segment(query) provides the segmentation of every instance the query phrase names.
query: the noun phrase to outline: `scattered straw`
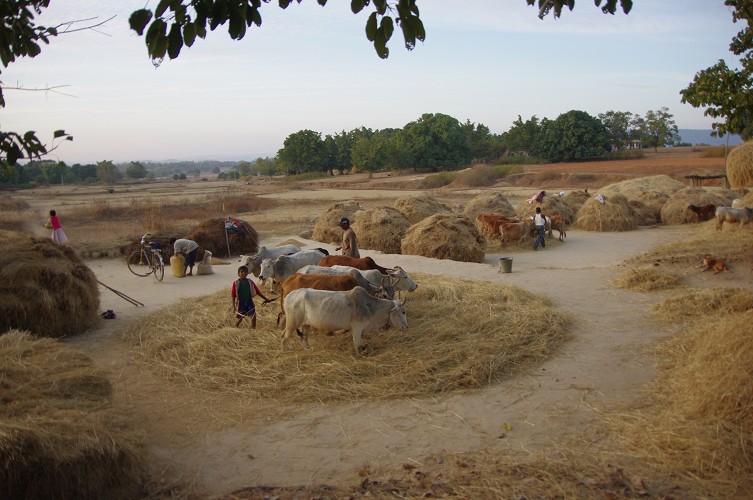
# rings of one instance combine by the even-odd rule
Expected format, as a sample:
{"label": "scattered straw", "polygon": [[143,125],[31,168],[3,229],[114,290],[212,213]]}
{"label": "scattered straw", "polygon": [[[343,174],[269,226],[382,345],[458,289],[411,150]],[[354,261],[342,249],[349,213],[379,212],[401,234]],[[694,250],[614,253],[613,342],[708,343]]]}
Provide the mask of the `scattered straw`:
{"label": "scattered straw", "polygon": [[679,277],[663,269],[654,265],[647,265],[635,269],[631,269],[617,276],[613,282],[619,288],[643,292],[673,289],[679,287],[682,283]]}
{"label": "scattered straw", "polygon": [[465,262],[482,262],[484,257],[484,239],[480,234],[474,221],[463,215],[447,214],[436,214],[425,219],[409,228],[402,241],[401,252],[408,255],[419,255],[431,258],[444,259]]}
{"label": "scattered straw", "polygon": [[741,313],[753,309],[753,290],[740,288],[727,288],[715,287],[706,289],[699,289],[666,299],[660,303],[653,306],[652,312],[662,320],[668,322],[696,321],[707,317],[711,314],[719,314],[726,315],[732,313]]}

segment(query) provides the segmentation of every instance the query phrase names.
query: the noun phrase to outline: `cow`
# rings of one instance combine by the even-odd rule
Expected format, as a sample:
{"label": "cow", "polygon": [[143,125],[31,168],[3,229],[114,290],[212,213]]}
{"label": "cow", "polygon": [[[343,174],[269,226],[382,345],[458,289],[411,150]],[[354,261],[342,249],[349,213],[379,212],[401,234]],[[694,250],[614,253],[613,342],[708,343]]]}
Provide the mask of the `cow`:
{"label": "cow", "polygon": [[561,215],[553,215],[550,217],[548,217],[549,221],[549,229],[548,233],[550,238],[552,237],[552,230],[557,230],[559,234],[558,240],[564,242],[564,238],[567,236],[566,231],[566,218]]}
{"label": "cow", "polygon": [[392,326],[401,330],[406,330],[408,325],[404,302],[373,297],[360,286],[348,291],[329,291],[304,288],[292,291],[285,297],[284,306],[286,313],[286,325],[281,340],[283,349],[294,332],[298,333],[304,346],[308,347],[308,333],[312,327],[322,331],[351,330],[356,354],[360,355],[360,345],[362,334],[378,332],[382,327]]}
{"label": "cow", "polygon": [[289,255],[282,255],[273,260],[267,259],[263,260],[260,267],[259,278],[264,280],[272,277],[273,283],[280,283],[298,271],[298,270],[306,265],[315,264],[325,257],[324,253],[318,250],[305,250]]}
{"label": "cow", "polygon": [[511,219],[501,215],[493,214],[480,214],[476,216],[476,225],[480,232],[492,236],[498,234],[500,224],[507,222],[520,222],[520,219]]}
{"label": "cow", "polygon": [[519,245],[525,240],[533,237],[533,226],[528,222],[523,222],[502,224],[499,229],[501,241],[504,243],[509,242],[515,242]]}
{"label": "cow", "polygon": [[345,275],[353,277],[357,281],[359,286],[361,286],[369,292],[377,295],[381,293],[385,294],[386,298],[390,299],[394,298],[394,288],[388,283],[374,282],[365,277],[360,270],[347,266],[339,266],[327,267],[316,265],[307,265],[297,271],[297,274],[312,275],[319,275],[338,276]]}
{"label": "cow", "polygon": [[349,256],[339,255],[329,255],[322,258],[317,264],[324,267],[330,267],[334,265],[343,265],[353,267],[357,269],[364,270],[374,269],[378,270],[383,274],[387,274],[390,270],[379,265],[370,257],[354,258]]}
{"label": "cow", "polygon": [[699,206],[691,204],[687,206],[687,211],[691,212],[696,223],[709,220],[715,217],[716,211],[716,205],[712,204],[707,204]]}
{"label": "cow", "polygon": [[721,231],[723,227],[723,222],[732,223],[739,222],[741,226],[750,222],[753,215],[753,208],[747,208],[717,207],[715,212],[716,220],[716,229]]}
{"label": "cow", "polygon": [[[397,291],[414,291],[418,286],[400,266],[396,266],[385,275],[377,270],[354,270],[357,272],[371,283],[382,286],[389,286]],[[348,269],[355,269],[348,266],[334,265],[330,269],[346,271]]]}
{"label": "cow", "polygon": [[261,246],[255,255],[240,255],[240,265],[244,265],[248,268],[250,273],[257,277],[259,276],[261,262],[265,259],[271,259],[273,260],[282,255],[287,255],[296,253],[301,251],[301,248],[295,245],[289,244],[268,248],[265,246]]}

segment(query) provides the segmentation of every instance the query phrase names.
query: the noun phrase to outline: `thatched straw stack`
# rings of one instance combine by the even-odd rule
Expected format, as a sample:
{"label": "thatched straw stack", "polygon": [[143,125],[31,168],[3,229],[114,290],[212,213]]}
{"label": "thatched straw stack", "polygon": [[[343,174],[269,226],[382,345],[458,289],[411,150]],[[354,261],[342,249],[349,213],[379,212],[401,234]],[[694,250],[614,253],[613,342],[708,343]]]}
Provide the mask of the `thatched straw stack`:
{"label": "thatched straw stack", "polygon": [[516,213],[514,208],[502,194],[498,192],[486,192],[478,195],[469,201],[462,213],[473,220],[480,214],[495,214],[504,216],[510,218],[514,217]]}
{"label": "thatched straw stack", "polygon": [[317,219],[312,236],[312,239],[320,242],[336,244],[342,242],[342,230],[339,225],[340,220],[346,216],[350,221],[352,227],[357,220],[356,213],[362,209],[359,203],[352,200],[343,202],[339,202],[332,205]]}
{"label": "thatched straw stack", "polygon": [[516,210],[517,215],[522,219],[530,218],[534,215],[536,207],[541,207],[542,213],[548,216],[557,215],[562,215],[565,219],[567,224],[572,224],[575,219],[575,213],[571,207],[565,203],[564,198],[556,195],[546,195],[543,199],[542,203],[528,203],[527,200],[520,203]]}
{"label": "thatched straw stack", "polygon": [[[666,175],[657,175],[635,179],[632,179],[611,184],[599,189],[599,193],[608,196],[615,194],[622,194],[631,201],[636,200],[642,202],[646,207],[635,204],[636,216],[643,221],[639,225],[652,225],[662,221],[660,212],[664,204],[668,201],[672,194],[686,187],[686,185]],[[652,217],[648,217],[648,213],[652,213]]]}
{"label": "thatched straw stack", "polygon": [[[206,220],[192,229],[185,238],[195,241],[202,250],[209,250],[213,255],[222,256],[228,256],[228,242],[230,255],[253,254],[257,252],[259,247],[259,236],[257,232],[251,225],[244,221],[240,221],[244,231],[240,233],[225,232],[225,219],[220,218]],[[203,258],[203,252],[197,255],[197,261]]]}
{"label": "thatched straw stack", "polygon": [[34,238],[24,234],[8,231],[0,231],[0,334],[8,329],[30,330],[35,335],[49,337],[64,337],[79,334],[99,323],[101,319],[98,311],[100,303],[97,278],[73,248],[54,244],[47,238]]}
{"label": "thatched straw stack", "polygon": [[0,496],[10,499],[57,498],[139,498],[144,480],[141,471],[143,449],[136,433],[126,420],[122,409],[116,410],[111,406],[112,388],[108,379],[94,368],[94,362],[82,353],[52,339],[35,339],[27,332],[11,330],[0,336],[0,373],[2,377],[2,403],[0,409]]}
{"label": "thatched straw stack", "polygon": [[727,206],[730,202],[727,197],[723,196],[712,191],[707,191],[701,188],[693,187],[686,187],[686,188],[676,191],[661,209],[661,219],[664,224],[683,224],[697,221],[695,214],[686,209],[690,204],[700,206],[708,204],[713,204],[719,206]]}
{"label": "thatched straw stack", "polygon": [[401,253],[401,241],[410,225],[406,217],[395,208],[385,206],[357,212],[353,228],[357,236],[359,248],[363,248],[382,251],[384,253],[390,253],[397,254]]}
{"label": "thatched straw stack", "polygon": [[736,189],[747,187],[753,187],[753,141],[748,141],[734,148],[727,156],[726,171],[728,181],[731,188]]}
{"label": "thatched straw stack", "polygon": [[578,212],[577,217],[573,225],[574,228],[591,231],[627,231],[637,229],[639,222],[634,213],[627,198],[619,193],[605,198],[605,202],[601,203],[595,197],[587,200]]}
{"label": "thatched straw stack", "polygon": [[577,214],[578,211],[582,206],[591,196],[586,191],[582,190],[577,190],[567,193],[563,199],[564,203],[572,209],[573,213]]}
{"label": "thatched straw stack", "polygon": [[415,196],[406,196],[397,199],[394,205],[396,209],[403,213],[411,224],[415,224],[434,214],[448,214],[452,213],[452,209],[445,204],[438,201],[427,193],[423,193]]}
{"label": "thatched straw stack", "polygon": [[402,241],[401,248],[403,254],[414,255],[419,255],[432,258],[454,260],[464,262],[482,262],[485,254],[483,248],[484,240],[476,227],[475,222],[463,215],[455,214],[436,214],[425,219],[409,228]]}
{"label": "thatched straw stack", "polygon": [[405,332],[392,329],[364,336],[365,352],[356,358],[351,333],[327,335],[323,332],[311,332],[309,349],[304,349],[295,338],[282,350],[276,321],[279,305],[257,306],[257,329],[250,335],[248,327],[232,328],[232,316],[225,290],[201,299],[187,300],[140,320],[125,335],[134,342],[141,357],[142,368],[198,390],[235,394],[259,407],[294,412],[302,404],[315,403],[393,400],[405,398],[429,398],[465,390],[486,388],[552,356],[567,337],[569,319],[546,298],[514,286],[412,273],[412,277],[422,285],[407,296],[406,305],[409,327]]}

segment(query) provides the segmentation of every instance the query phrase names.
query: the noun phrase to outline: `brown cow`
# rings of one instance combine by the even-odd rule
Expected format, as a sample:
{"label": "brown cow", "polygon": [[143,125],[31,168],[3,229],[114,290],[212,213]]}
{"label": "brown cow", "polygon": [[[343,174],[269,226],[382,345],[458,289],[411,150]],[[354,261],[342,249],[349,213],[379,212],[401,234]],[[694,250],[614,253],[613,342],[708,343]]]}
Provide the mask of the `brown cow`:
{"label": "brown cow", "polygon": [[480,214],[476,216],[476,225],[480,232],[492,236],[499,233],[499,227],[502,223],[517,222],[521,221],[518,219],[512,219],[501,215],[493,214]]}
{"label": "brown cow", "polygon": [[336,265],[350,266],[351,267],[362,270],[367,270],[374,269],[378,270],[383,274],[388,274],[388,272],[393,270],[378,265],[371,257],[354,258],[349,256],[337,255],[329,255],[324,257],[319,261],[318,266],[329,267]]}
{"label": "brown cow", "polygon": [[715,217],[716,206],[713,204],[708,204],[700,206],[694,205],[690,204],[692,205],[688,205],[687,210],[693,213],[697,223],[702,221],[706,221],[711,219]]}
{"label": "brown cow", "polygon": [[499,228],[500,235],[502,243],[509,242],[516,242],[519,246],[525,239],[533,237],[533,225],[528,222],[518,222],[516,223],[503,223]]}
{"label": "brown cow", "polygon": [[553,215],[548,217],[550,221],[549,232],[549,236],[552,237],[552,230],[557,230],[559,233],[558,240],[564,242],[565,237],[567,236],[566,231],[566,218],[561,215]]}

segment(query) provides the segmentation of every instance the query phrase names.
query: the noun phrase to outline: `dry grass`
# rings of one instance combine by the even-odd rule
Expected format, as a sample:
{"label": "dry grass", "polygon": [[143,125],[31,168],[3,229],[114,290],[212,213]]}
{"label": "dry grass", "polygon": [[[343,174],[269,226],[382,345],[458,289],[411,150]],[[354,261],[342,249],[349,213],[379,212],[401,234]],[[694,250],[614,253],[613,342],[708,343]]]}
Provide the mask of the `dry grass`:
{"label": "dry grass", "polygon": [[447,214],[452,213],[452,209],[448,206],[438,201],[432,196],[427,193],[423,193],[415,196],[406,196],[398,198],[394,203],[394,207],[402,213],[408,220],[411,224],[415,224],[434,214]]}
{"label": "dry grass", "polygon": [[412,226],[408,229],[401,243],[401,253],[408,255],[420,255],[426,257],[441,259],[449,259],[462,262],[482,262],[484,257],[484,238],[480,235],[474,221],[463,215],[449,214],[442,213],[431,216]]}
{"label": "dry grass", "polygon": [[683,284],[678,276],[655,265],[648,264],[637,268],[631,269],[617,276],[612,282],[619,288],[644,292],[675,289]]}
{"label": "dry grass", "polygon": [[482,214],[495,214],[504,216],[510,218],[514,217],[516,213],[514,208],[510,203],[505,196],[498,192],[485,192],[476,196],[468,202],[464,209],[463,214],[474,220],[477,215]]}
{"label": "dry grass", "polygon": [[698,289],[668,298],[653,307],[653,312],[659,319],[670,323],[693,322],[702,320],[711,314],[725,316],[735,313],[742,313],[753,309],[753,290],[741,288],[729,288],[715,287],[706,289]]}
{"label": "dry grass", "polygon": [[405,332],[390,330],[367,336],[367,355],[355,357],[351,334],[328,335],[316,332],[310,339],[311,348],[305,350],[296,341],[283,350],[280,346],[280,333],[276,327],[277,306],[258,307],[258,330],[230,327],[231,315],[226,291],[199,300],[185,301],[169,309],[149,316],[130,329],[126,335],[136,344],[145,370],[156,371],[173,380],[181,380],[196,389],[230,393],[271,406],[325,402],[368,401],[432,396],[491,385],[551,356],[566,339],[569,320],[546,299],[514,287],[444,277],[440,279],[422,274],[413,277],[421,286],[407,297],[409,329]]}
{"label": "dry grass", "polygon": [[358,247],[364,249],[378,250],[384,253],[401,254],[401,241],[410,225],[404,215],[396,209],[388,206],[383,206],[356,212],[356,219],[353,225],[353,229],[357,236]]}
{"label": "dry grass", "polygon": [[80,352],[51,339],[35,339],[27,332],[13,330],[0,334],[0,379],[3,383],[0,410],[0,481],[3,498],[137,498],[141,494],[143,449],[138,435],[122,413],[111,406],[112,388],[105,374],[96,369],[92,360]]}
{"label": "dry grass", "polygon": [[618,194],[613,194],[606,197],[604,204],[595,198],[591,198],[585,202],[578,212],[577,217],[573,225],[574,228],[590,231],[627,231],[637,229],[639,221],[625,196]]}
{"label": "dry grass", "polygon": [[565,219],[567,224],[572,224],[575,219],[575,213],[569,205],[565,203],[564,198],[552,193],[550,193],[543,197],[543,203],[529,203],[526,201],[521,202],[517,207],[516,212],[521,219],[527,219],[534,215],[536,207],[541,207],[542,213],[548,216],[557,215],[562,215]]}
{"label": "dry grass", "polygon": [[737,189],[747,187],[753,187],[753,142],[749,141],[738,146],[729,153],[727,157],[727,166],[726,171],[729,184],[732,188]]}
{"label": "dry grass", "polygon": [[661,209],[661,221],[666,224],[682,224],[696,222],[697,220],[696,215],[687,209],[688,205],[692,205],[701,206],[709,204],[713,204],[717,206],[729,206],[732,201],[729,190],[722,190],[708,191],[701,188],[691,187],[687,187],[674,192]]}
{"label": "dry grass", "polygon": [[325,243],[337,244],[341,243],[343,231],[339,224],[340,220],[346,216],[350,221],[351,227],[357,220],[356,213],[363,209],[357,201],[349,200],[344,202],[338,202],[333,204],[317,219],[312,236],[314,240]]}
{"label": "dry grass", "polygon": [[[203,221],[191,229],[186,238],[195,241],[201,249],[210,251],[213,255],[222,256],[252,255],[259,250],[259,236],[256,230],[246,221],[240,220],[244,232],[238,233],[226,232],[224,218],[218,218]],[[203,252],[201,256],[197,254],[197,260],[202,258]]]}

